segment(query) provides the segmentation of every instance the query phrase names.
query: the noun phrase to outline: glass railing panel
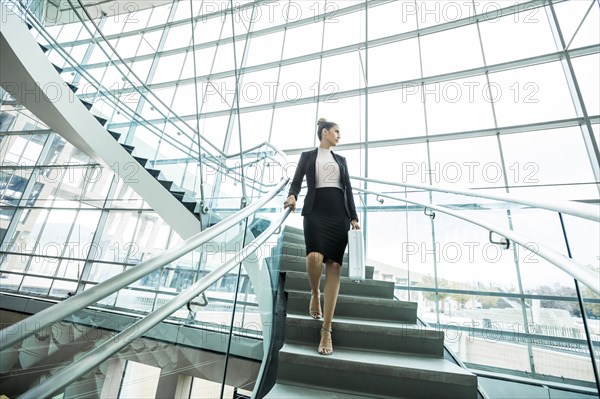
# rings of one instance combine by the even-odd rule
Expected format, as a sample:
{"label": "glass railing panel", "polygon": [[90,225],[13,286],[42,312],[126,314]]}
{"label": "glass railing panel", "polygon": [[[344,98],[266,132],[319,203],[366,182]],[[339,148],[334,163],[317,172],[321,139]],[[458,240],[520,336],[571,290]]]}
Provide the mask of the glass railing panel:
{"label": "glass railing panel", "polygon": [[131,289],[123,289],[118,292],[115,302],[114,307],[118,309],[128,309],[140,312],[147,313],[151,312],[154,306],[153,305],[156,299],[156,292],[146,292],[141,290]]}
{"label": "glass railing panel", "polygon": [[[393,281],[401,286],[410,287],[434,287],[432,276],[435,275],[433,246],[431,245],[432,239],[432,226],[429,218],[420,210],[416,210],[409,205],[409,210],[390,200],[386,200],[383,206],[390,206],[391,210],[382,212],[370,211],[366,222],[368,231],[377,231],[382,234],[367,234],[367,264],[373,263],[375,270],[373,278],[379,280]],[[391,258],[395,262],[390,262]]]}
{"label": "glass railing panel", "polygon": [[[434,221],[435,231],[435,245],[438,283],[438,287],[466,290],[478,290],[498,292],[511,292],[518,284],[517,274],[514,265],[514,249],[489,242],[489,231],[481,227],[440,212],[436,212]],[[483,219],[494,219],[498,221],[494,224],[504,228],[508,228],[505,210],[479,210],[477,211],[460,211],[460,214],[476,220]],[[493,239],[499,240],[500,236]]]}
{"label": "glass railing panel", "polygon": [[203,184],[205,192],[211,192],[211,188],[214,183],[214,179],[212,179],[207,164],[205,162],[201,171],[200,166],[196,159],[189,157],[184,158],[176,164],[165,164],[165,166],[168,170],[171,166],[177,170],[173,173],[176,179],[177,184],[186,190],[197,193],[199,197],[199,187]]}
{"label": "glass railing panel", "polygon": [[[85,353],[97,347],[110,338],[125,329],[136,321],[134,317],[89,310],[83,310],[74,314],[67,319],[48,326],[14,346],[2,351],[2,356],[5,361],[3,372],[7,372],[11,374],[3,379],[3,392],[11,397],[15,397],[36,386],[62,369],[72,364],[82,357]],[[88,373],[66,388],[61,390],[52,396],[64,394],[58,397],[71,397],[79,395],[100,395],[103,390],[109,388],[110,373],[106,373],[107,365],[101,365],[93,371]],[[133,346],[113,358],[118,360],[122,358],[124,363],[129,355],[136,352],[139,347]],[[24,317],[19,314],[15,320]],[[162,352],[156,351],[157,358]]]}
{"label": "glass railing panel", "polygon": [[[573,301],[547,300],[532,299],[529,311],[534,334],[545,337],[534,338],[535,345],[532,349],[536,374],[546,375],[580,381],[595,382],[590,355],[581,318],[581,312],[577,302]],[[592,339],[597,351],[600,342],[598,334],[593,334]],[[571,300],[574,292],[569,292],[565,297],[569,296]],[[598,330],[592,327],[592,330]]]}
{"label": "glass railing panel", "polygon": [[[368,230],[378,234],[367,234],[368,263],[376,267],[374,278],[396,282],[396,298],[416,302],[421,319],[446,332],[446,342],[469,367],[560,381],[583,386],[593,386],[594,378],[588,343],[573,278],[532,251],[543,246],[567,256],[565,241],[558,213],[515,204],[443,193],[433,192],[433,203],[473,221],[491,225],[490,229],[513,230],[531,240],[525,248],[512,242],[508,248],[500,242],[504,238],[496,233],[490,238],[488,229],[430,208],[427,213],[436,213],[431,219],[424,215],[422,206],[397,204],[391,200],[369,195]],[[598,239],[597,223],[569,216],[574,240],[581,256],[579,261],[597,272],[598,246],[593,240]],[[587,287],[582,286],[584,305],[594,353],[598,353],[600,324],[594,312],[600,301]],[[402,267],[392,267],[377,261],[378,255],[383,259],[398,259]],[[384,255],[394,248],[394,254]]]}
{"label": "glass railing panel", "polygon": [[[174,187],[177,189],[184,190],[190,192],[199,192],[200,181],[199,180],[199,170],[198,161],[192,158],[185,156],[186,157],[158,160],[155,162],[154,167],[160,170],[167,179],[174,182]],[[173,187],[171,190],[174,191]]]}
{"label": "glass railing panel", "polygon": [[560,223],[559,217],[557,213],[538,209],[522,209],[520,210],[512,210],[511,213],[514,230],[522,234],[535,239],[535,244],[547,246],[561,253],[566,254],[566,246]]}
{"label": "glass railing panel", "polygon": [[[170,317],[188,323],[173,325],[163,323],[147,332],[145,338],[138,338],[120,352],[70,385],[57,391],[67,396],[75,394],[109,392],[116,382],[108,376],[121,378],[117,387],[139,393],[142,388],[127,378],[129,364],[140,363],[133,368],[145,376],[144,389],[165,394],[167,385],[174,392],[190,376],[201,380],[219,384],[225,379],[227,392],[250,392],[254,387],[259,369],[263,345],[264,309],[255,307],[257,293],[253,287],[248,274],[243,269],[239,281],[235,268],[207,291],[210,308],[199,312],[193,307],[182,307]],[[20,394],[56,373],[64,366],[75,364],[89,351],[130,326],[136,319],[135,314],[143,314],[162,305],[174,296],[176,292],[149,290],[150,286],[160,285],[165,269],[175,269],[173,262],[159,273],[151,273],[146,279],[153,282],[142,289],[143,280],[106,298],[96,305],[121,308],[122,312],[103,311],[93,308],[81,310],[64,321],[53,325],[19,344],[20,362],[8,366],[21,368],[14,376],[27,373],[27,383],[18,385],[12,395]],[[240,234],[240,227],[224,237],[228,240],[222,250],[210,255],[215,258],[232,258],[231,244]],[[250,269],[264,267],[264,254],[270,253],[269,247],[249,260],[244,267]],[[55,358],[58,349],[61,353],[51,367],[40,373],[32,373],[31,370],[40,370],[39,365],[50,357]],[[169,275],[172,281],[178,281],[177,292],[189,285],[190,278]],[[5,352],[10,358],[15,352],[15,348],[10,348]],[[266,290],[268,302],[272,299],[271,290]],[[236,303],[236,314],[232,315],[234,299]],[[238,284],[238,297],[232,297]],[[28,275],[28,279],[43,278]],[[196,318],[195,324],[188,322]],[[229,353],[229,357],[218,354]],[[212,263],[209,255],[207,264]],[[70,344],[65,347],[63,340]]]}
{"label": "glass railing panel", "polygon": [[[526,341],[527,336],[521,311],[514,297],[491,295],[485,293],[477,294],[454,292],[444,293],[445,301],[445,312],[439,323],[430,323],[445,332],[445,344],[465,363],[472,367],[479,366],[487,366],[510,369],[522,372],[530,372],[531,368]],[[424,298],[431,297],[431,293],[420,293]]]}
{"label": "glass railing panel", "polygon": [[[271,347],[275,325],[278,321],[274,319],[275,293],[278,288],[279,274],[278,266],[272,261],[278,250],[283,228],[268,238],[266,242],[247,258],[242,264],[240,271],[241,278],[238,282],[236,303],[233,325],[238,334],[233,339],[239,342],[249,342],[253,339],[261,338],[262,359],[263,363]],[[284,190],[255,214],[249,222],[247,227],[245,241],[249,242],[275,223],[280,218],[283,200],[288,193]],[[228,378],[236,372],[233,364],[229,363],[226,372]],[[249,385],[246,390],[252,390]],[[229,360],[234,360],[230,355]],[[256,381],[261,381],[260,376]]]}
{"label": "glass railing panel", "polygon": [[130,142],[134,149],[134,155],[152,161],[155,159],[160,142],[160,136],[157,136],[154,131],[147,126],[138,125],[135,129],[135,134]]}
{"label": "glass railing panel", "polygon": [[[534,359],[534,363],[541,362],[546,365],[537,372],[541,374],[548,374],[556,376],[564,375],[569,378],[592,382],[594,381],[589,350],[586,340],[585,329],[582,317],[582,311],[578,302],[575,284],[573,277],[532,253],[519,264],[525,294],[545,296],[539,299],[533,299],[527,303],[527,320],[535,326],[534,333],[538,334],[578,340],[573,356],[564,359],[563,365],[567,368],[569,363],[574,367],[572,371],[562,370],[563,364],[552,364],[557,360],[556,355],[551,355],[549,351],[562,351],[573,352],[566,349],[542,345],[537,355],[539,360]],[[584,308],[588,317],[587,323],[596,354],[598,352],[600,323],[592,312],[594,303],[584,303]],[[583,296],[589,300],[597,300],[597,296],[593,295],[583,284],[579,284]],[[583,372],[581,365],[574,366],[580,362],[587,361],[587,366]],[[580,370],[573,374],[574,370]]]}
{"label": "glass railing panel", "polygon": [[[562,215],[565,228],[566,239],[569,245],[572,258],[585,266],[591,270],[600,273],[600,230],[597,222],[574,217],[569,215]],[[558,215],[555,217],[558,219]]]}
{"label": "glass railing panel", "polygon": [[227,160],[225,164],[218,170],[215,179],[220,179],[214,183],[216,183],[215,189],[213,191],[209,196],[213,196],[212,201],[212,209],[224,216],[232,213],[241,208],[241,199],[243,194],[242,189],[242,184],[240,180],[239,171],[239,158]]}
{"label": "glass railing panel", "polygon": [[92,101],[93,107],[89,110],[93,115],[101,117],[108,120],[111,120],[111,116],[115,113],[115,105],[111,102],[105,97],[101,96],[95,96]]}
{"label": "glass railing panel", "polygon": [[[445,343],[468,367],[479,369],[493,370],[537,378],[586,385],[594,382],[594,378],[587,344],[581,323],[567,315],[566,307],[572,309],[579,305],[571,298],[567,301],[551,300],[543,296],[536,297],[529,295],[523,298],[519,295],[503,296],[450,292],[444,295],[445,310],[440,324],[431,324],[445,332]],[[425,298],[432,293],[421,293]]]}

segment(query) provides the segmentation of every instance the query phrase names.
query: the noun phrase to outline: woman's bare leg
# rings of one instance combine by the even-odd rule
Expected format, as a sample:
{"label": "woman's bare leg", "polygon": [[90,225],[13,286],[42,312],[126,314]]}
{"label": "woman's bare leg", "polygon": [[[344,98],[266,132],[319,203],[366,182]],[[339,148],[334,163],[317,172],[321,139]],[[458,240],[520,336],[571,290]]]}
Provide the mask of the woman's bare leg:
{"label": "woman's bare leg", "polygon": [[322,271],[323,255],[317,252],[312,252],[307,255],[306,262],[306,267],[311,289],[311,298],[309,308],[309,312],[312,317],[316,319],[320,318],[322,314],[320,302],[320,282]]}
{"label": "woman's bare leg", "polygon": [[321,341],[319,347],[319,353],[326,355],[333,353],[331,334],[331,326],[336,304],[340,286],[341,265],[335,261],[327,260],[326,265],[326,277],[324,293],[324,318],[323,327],[321,333]]}

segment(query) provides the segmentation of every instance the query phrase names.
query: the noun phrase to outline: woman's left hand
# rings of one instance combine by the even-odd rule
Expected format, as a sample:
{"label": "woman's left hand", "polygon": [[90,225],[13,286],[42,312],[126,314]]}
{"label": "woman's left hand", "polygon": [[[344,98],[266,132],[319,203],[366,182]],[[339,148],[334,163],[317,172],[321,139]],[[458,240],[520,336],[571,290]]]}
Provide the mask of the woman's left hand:
{"label": "woman's left hand", "polygon": [[359,225],[358,221],[354,220],[351,220],[352,229],[360,230],[358,229],[360,229],[360,225]]}

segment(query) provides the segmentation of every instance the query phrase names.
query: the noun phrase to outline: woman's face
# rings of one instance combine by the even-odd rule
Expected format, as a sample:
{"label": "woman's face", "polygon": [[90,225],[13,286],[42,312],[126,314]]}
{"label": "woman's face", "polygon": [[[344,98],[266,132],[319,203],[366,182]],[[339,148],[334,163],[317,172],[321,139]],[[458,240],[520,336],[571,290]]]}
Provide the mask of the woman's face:
{"label": "woman's face", "polygon": [[322,136],[323,142],[328,144],[331,146],[336,146],[339,141],[341,137],[340,133],[340,129],[338,125],[334,125],[328,130],[324,129],[322,133]]}

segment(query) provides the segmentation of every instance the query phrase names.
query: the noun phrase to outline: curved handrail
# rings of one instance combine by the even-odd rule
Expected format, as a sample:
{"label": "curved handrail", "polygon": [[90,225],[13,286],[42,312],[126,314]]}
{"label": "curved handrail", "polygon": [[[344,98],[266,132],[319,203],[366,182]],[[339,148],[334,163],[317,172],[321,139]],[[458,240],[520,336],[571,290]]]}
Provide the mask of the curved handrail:
{"label": "curved handrail", "polygon": [[439,187],[428,185],[424,185],[401,183],[387,181],[375,179],[351,176],[351,179],[362,181],[401,187],[414,188],[429,191],[434,191],[462,195],[525,205],[541,209],[554,211],[598,222],[600,222],[600,207],[595,207],[590,205],[568,201],[543,201],[530,199],[512,195],[496,194],[483,194],[470,190],[463,190],[445,187]]}
{"label": "curved handrail", "polygon": [[0,331],[0,350],[3,350],[48,326],[64,319],[77,311],[98,301],[138,280],[144,276],[197,248],[197,247],[221,234],[258,210],[277,195],[287,184],[290,179],[282,179],[278,185],[265,196],[215,225],[193,236],[186,241],[154,258],[144,261],[133,267],[98,284],[93,287],[67,299],[56,305],[48,308],[17,323]]}
{"label": "curved handrail", "polygon": [[355,190],[369,194],[401,201],[409,203],[438,211],[474,224],[501,235],[509,239],[545,259],[587,286],[596,293],[600,295],[600,282],[597,274],[588,269],[584,265],[569,258],[551,249],[537,243],[537,249],[527,244],[534,241],[530,240],[525,236],[514,231],[506,229],[490,223],[479,221],[455,211],[436,205],[394,196],[360,188],[354,188]]}
{"label": "curved handrail", "polygon": [[159,308],[112,337],[68,366],[64,368],[47,380],[18,397],[24,399],[36,399],[42,397],[49,397],[74,381],[131,343],[134,339],[138,338],[190,301],[202,293],[232,269],[256,251],[282,224],[290,213],[292,209],[286,209],[281,217],[250,243],[239,251],[228,261],[210,273],[168,302]]}

